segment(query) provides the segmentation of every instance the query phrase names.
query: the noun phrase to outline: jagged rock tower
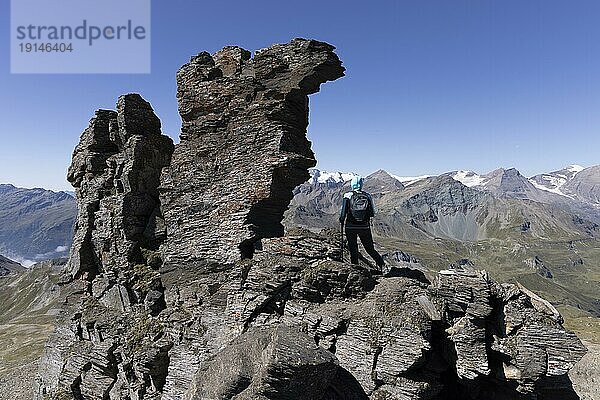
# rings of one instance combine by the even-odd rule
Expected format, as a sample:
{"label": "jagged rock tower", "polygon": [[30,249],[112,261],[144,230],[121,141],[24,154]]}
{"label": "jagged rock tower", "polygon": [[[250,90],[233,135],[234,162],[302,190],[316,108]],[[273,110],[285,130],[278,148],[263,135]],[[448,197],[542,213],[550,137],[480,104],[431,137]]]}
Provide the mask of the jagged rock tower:
{"label": "jagged rock tower", "polygon": [[257,51],[252,59],[248,51],[237,47],[226,47],[213,55],[201,53],[180,69],[177,75],[179,111],[183,121],[180,144],[176,147],[172,164],[164,173],[161,199],[169,233],[165,249],[165,262],[169,265],[188,264],[191,268],[200,261],[211,260],[229,262],[252,255],[255,244],[259,239],[283,235],[282,219],[292,197],[292,189],[309,179],[307,169],[316,165],[310,142],[305,138],[308,121],[308,95],[317,92],[321,83],[343,77],[344,70],[331,45],[320,42],[297,39],[288,43]]}
{"label": "jagged rock tower", "polygon": [[150,315],[154,315],[164,308],[163,288],[156,270],[160,264],[158,249],[166,234],[160,208],[158,188],[162,169],[169,164],[174,147],[171,139],[161,134],[161,123],[149,104],[137,94],[127,94],[118,99],[117,110],[98,110],[83,134],[73,154],[73,160],[68,172],[68,179],[74,187],[79,211],[69,260],[63,278],[64,289],[67,293],[67,301],[58,319],[56,331],[49,341],[38,378],[36,395],[41,399],[51,394],[55,398],[106,398],[110,388],[115,387],[118,370],[117,351],[133,334],[129,324]]}
{"label": "jagged rock tower", "polygon": [[306,136],[309,94],[317,92],[321,83],[342,77],[344,70],[331,45],[311,40],[297,39],[259,51],[254,56],[239,47],[227,47],[213,55],[199,53],[177,74],[179,107],[183,122],[180,145],[160,134],[160,123],[148,103],[135,94],[120,97],[116,112],[99,110],[83,134],[74,155],[68,178],[76,188],[79,211],[73,248],[63,281],[66,300],[42,360],[36,388],[36,399],[184,400],[272,400],[511,399],[542,399],[551,394],[569,398],[569,383],[564,375],[586,351],[575,335],[563,329],[561,317],[551,305],[524,288],[492,281],[484,271],[446,271],[429,280],[423,273],[396,264],[385,277],[364,266],[355,266],[336,261],[338,237],[293,229],[283,238],[282,218],[295,186],[308,179],[307,169],[316,163]]}
{"label": "jagged rock tower", "polygon": [[159,205],[158,190],[162,168],[169,165],[173,151],[173,144],[171,139],[161,134],[161,123],[149,104],[137,94],[130,94],[119,97],[116,111],[98,110],[83,133],[73,155],[73,160],[68,172],[67,180],[75,187],[79,213],[67,272],[73,278],[82,278],[91,282],[98,274],[110,271],[127,270],[132,263],[142,262],[141,248],[156,250],[165,237],[165,231]]}

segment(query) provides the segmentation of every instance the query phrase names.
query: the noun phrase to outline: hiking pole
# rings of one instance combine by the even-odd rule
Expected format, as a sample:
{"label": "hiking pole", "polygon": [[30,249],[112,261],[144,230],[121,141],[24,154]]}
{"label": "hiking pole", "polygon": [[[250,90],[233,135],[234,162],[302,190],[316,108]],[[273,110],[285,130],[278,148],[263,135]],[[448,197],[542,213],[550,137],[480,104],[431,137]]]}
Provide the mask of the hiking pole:
{"label": "hiking pole", "polygon": [[340,225],[341,227],[340,234],[341,232],[340,241],[340,258],[341,262],[344,262],[344,226],[343,221]]}

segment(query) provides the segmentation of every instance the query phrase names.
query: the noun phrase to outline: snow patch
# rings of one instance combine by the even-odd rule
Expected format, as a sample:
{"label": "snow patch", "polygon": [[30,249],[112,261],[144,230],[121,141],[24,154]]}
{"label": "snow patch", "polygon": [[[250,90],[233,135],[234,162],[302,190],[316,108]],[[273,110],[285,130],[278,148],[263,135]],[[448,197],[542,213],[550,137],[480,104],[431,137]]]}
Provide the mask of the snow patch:
{"label": "snow patch", "polygon": [[20,264],[24,267],[28,268],[35,264],[36,262],[32,260],[27,259],[19,255],[12,253],[6,253],[9,254],[5,257]]}
{"label": "snow patch", "polygon": [[566,167],[562,170],[572,173],[572,176],[568,176],[560,173],[547,174],[543,174],[539,177],[541,182],[538,182],[533,179],[529,179],[529,182],[533,184],[537,189],[542,190],[563,196],[568,198],[573,199],[573,197],[563,192],[560,188],[563,186],[579,172],[586,168],[579,165],[574,164]]}
{"label": "snow patch", "polygon": [[543,175],[541,176],[542,180],[543,180],[548,183],[547,185],[552,189],[556,189],[560,187],[566,183],[567,181],[567,177],[563,175],[558,175],[557,173],[557,176],[547,175]]}
{"label": "snow patch", "polygon": [[[566,181],[566,180],[560,184],[554,187],[550,187],[540,184],[534,180],[533,179],[529,179],[529,181],[532,185],[538,189],[542,190],[563,196],[572,199],[573,197],[566,194],[561,191],[560,188]],[[553,181],[562,181],[562,179],[544,175],[543,178],[548,181],[547,177],[554,178]]]}
{"label": "snow patch", "polygon": [[571,172],[575,173],[575,174],[585,169],[585,167],[575,164],[571,164],[573,165],[569,165],[566,169]]}
{"label": "snow patch", "polygon": [[354,176],[358,175],[354,173],[345,173],[337,171],[333,172],[321,171],[317,169],[310,170],[311,177],[310,181],[314,184],[319,183],[342,183],[351,180]]}
{"label": "snow patch", "polygon": [[390,176],[391,176],[400,182],[405,186],[408,186],[417,182],[424,179],[431,177],[431,175],[424,175],[411,177],[394,175],[395,174],[390,174]]}
{"label": "snow patch", "polygon": [[480,175],[472,171],[459,170],[454,174],[452,176],[453,179],[459,182],[468,187],[472,187],[479,186],[483,185],[486,181],[486,179]]}

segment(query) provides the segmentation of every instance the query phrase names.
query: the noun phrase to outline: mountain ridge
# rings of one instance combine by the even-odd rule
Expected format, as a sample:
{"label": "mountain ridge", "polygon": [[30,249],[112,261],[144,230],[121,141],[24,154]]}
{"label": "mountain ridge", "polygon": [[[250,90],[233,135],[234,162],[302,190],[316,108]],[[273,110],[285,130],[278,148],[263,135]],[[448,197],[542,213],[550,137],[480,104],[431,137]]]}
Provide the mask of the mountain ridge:
{"label": "mountain ridge", "polygon": [[[561,169],[549,172],[544,172],[527,177],[521,174],[517,167],[501,167],[483,174],[470,170],[453,170],[437,174],[426,174],[415,176],[403,176],[385,169],[381,168],[365,176],[369,176],[382,170],[402,183],[409,182],[414,182],[434,176],[449,175],[469,187],[478,186],[486,186],[489,180],[503,173],[517,173],[531,183],[535,182],[537,189],[551,191],[563,185],[584,170],[594,170],[600,167],[600,165],[594,165],[586,167],[576,164],[571,164]],[[322,170],[324,169],[312,168],[309,171],[311,175],[311,179],[318,179],[318,183],[323,183],[325,179],[337,183],[350,180],[354,176],[359,176],[360,174],[353,172]],[[562,183],[557,180],[562,178]]]}
{"label": "mountain ridge", "polygon": [[[572,212],[587,213],[591,212],[595,216],[591,219],[596,223],[600,223],[600,165],[585,167],[575,164],[571,164],[565,168],[547,173],[538,174],[528,178],[524,176],[515,168],[499,168],[484,174],[468,170],[458,170],[446,172],[438,175],[403,176],[381,169],[368,175],[370,177],[383,173],[395,179],[405,187],[435,176],[449,176],[467,187],[489,192],[497,196],[502,196],[534,201],[545,204],[559,204],[568,205]],[[346,182],[358,174],[354,173],[321,171],[317,169],[310,169],[311,182],[316,184],[315,176],[328,176],[328,186],[334,187]]]}
{"label": "mountain ridge", "polygon": [[73,226],[76,214],[76,207],[74,198],[67,192],[56,192],[40,188],[29,189],[19,188],[10,184],[0,184],[0,254],[20,262],[27,266],[39,261],[67,255],[72,239]]}

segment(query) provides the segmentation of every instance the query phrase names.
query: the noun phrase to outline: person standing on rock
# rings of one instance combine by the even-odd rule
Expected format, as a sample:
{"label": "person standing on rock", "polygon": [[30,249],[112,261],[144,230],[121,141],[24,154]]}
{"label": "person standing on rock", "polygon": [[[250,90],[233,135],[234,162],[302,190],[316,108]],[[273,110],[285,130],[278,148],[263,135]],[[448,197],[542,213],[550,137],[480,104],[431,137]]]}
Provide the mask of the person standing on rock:
{"label": "person standing on rock", "polygon": [[367,252],[374,260],[379,268],[384,267],[384,261],[381,255],[375,250],[370,225],[370,220],[375,214],[375,206],[371,195],[362,190],[364,178],[356,176],[351,179],[351,191],[344,194],[339,220],[343,230],[345,225],[345,233],[347,240],[352,264],[358,264],[359,255],[358,248],[358,237]]}

